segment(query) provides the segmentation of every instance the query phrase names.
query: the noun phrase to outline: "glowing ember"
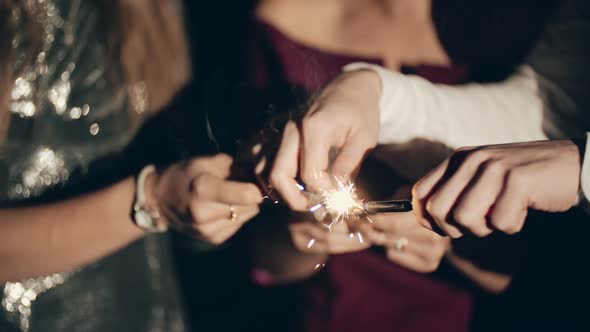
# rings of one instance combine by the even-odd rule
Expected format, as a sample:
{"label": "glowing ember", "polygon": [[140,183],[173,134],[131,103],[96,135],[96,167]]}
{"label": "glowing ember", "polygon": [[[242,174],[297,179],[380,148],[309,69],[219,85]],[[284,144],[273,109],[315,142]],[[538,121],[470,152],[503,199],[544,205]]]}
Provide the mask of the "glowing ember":
{"label": "glowing ember", "polygon": [[353,216],[357,216],[364,211],[361,200],[359,200],[356,193],[356,189],[353,183],[345,183],[337,178],[337,189],[322,193],[322,204],[326,211],[332,218],[334,222],[343,221]]}

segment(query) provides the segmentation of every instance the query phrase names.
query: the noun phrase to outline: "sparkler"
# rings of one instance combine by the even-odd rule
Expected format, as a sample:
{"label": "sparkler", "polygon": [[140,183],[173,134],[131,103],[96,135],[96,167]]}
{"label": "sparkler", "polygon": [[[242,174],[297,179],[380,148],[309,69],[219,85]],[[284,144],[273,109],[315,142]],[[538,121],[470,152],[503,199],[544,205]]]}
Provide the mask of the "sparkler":
{"label": "sparkler", "polygon": [[[412,205],[410,201],[406,200],[371,201],[365,202],[358,197],[354,183],[336,178],[336,188],[331,190],[324,191],[318,194],[308,194],[315,203],[310,210],[318,220],[324,221],[326,217],[330,217],[331,221],[328,228],[339,222],[344,222],[353,219],[360,219],[365,218],[370,221],[369,215],[380,213],[397,212],[406,212],[412,210]],[[304,186],[299,186],[301,191],[305,190]]]}

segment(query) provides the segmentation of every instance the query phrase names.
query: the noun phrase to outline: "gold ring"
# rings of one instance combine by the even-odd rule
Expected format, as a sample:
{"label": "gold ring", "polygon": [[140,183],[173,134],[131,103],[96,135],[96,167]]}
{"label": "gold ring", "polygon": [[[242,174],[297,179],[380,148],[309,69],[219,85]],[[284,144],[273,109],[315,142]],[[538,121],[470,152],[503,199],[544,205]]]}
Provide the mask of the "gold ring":
{"label": "gold ring", "polygon": [[230,220],[233,222],[234,222],[238,219],[238,215],[236,211],[234,206],[233,205],[229,205],[230,216]]}

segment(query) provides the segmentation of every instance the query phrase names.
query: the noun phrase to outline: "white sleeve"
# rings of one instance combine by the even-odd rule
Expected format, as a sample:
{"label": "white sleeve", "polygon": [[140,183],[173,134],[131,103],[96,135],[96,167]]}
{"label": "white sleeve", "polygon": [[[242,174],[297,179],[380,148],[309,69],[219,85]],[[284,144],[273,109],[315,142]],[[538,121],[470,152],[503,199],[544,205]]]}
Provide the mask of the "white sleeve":
{"label": "white sleeve", "polygon": [[460,147],[548,139],[543,130],[543,104],[539,95],[537,79],[535,73],[531,68],[524,66],[510,78],[500,83],[479,84],[475,83],[455,86],[435,84],[415,75],[406,75],[388,70],[379,66],[363,63],[355,63],[345,66],[344,71],[367,69],[375,71],[381,77],[380,124],[379,144],[402,144],[417,138],[442,143],[453,150]]}

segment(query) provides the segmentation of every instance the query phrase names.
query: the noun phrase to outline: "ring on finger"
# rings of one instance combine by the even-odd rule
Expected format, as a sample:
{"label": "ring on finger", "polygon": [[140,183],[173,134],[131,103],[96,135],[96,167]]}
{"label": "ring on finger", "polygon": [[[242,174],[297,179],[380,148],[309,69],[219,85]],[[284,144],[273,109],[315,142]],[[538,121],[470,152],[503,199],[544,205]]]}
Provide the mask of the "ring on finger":
{"label": "ring on finger", "polygon": [[400,252],[404,252],[409,242],[408,238],[402,237],[398,239],[395,244],[395,249]]}
{"label": "ring on finger", "polygon": [[230,219],[233,223],[234,222],[238,219],[238,214],[234,206],[233,205],[229,205]]}

